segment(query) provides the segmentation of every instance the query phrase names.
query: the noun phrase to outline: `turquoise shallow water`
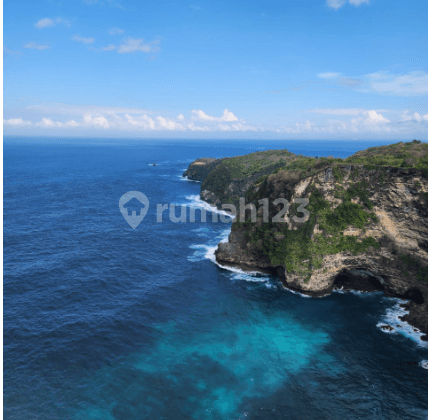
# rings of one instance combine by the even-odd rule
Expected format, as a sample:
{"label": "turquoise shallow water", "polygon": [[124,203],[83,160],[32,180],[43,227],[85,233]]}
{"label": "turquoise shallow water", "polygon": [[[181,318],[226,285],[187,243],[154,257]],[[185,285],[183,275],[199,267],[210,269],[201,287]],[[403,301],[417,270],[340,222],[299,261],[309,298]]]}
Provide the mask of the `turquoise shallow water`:
{"label": "turquoise shallow water", "polygon": [[[193,418],[211,418],[228,417],[234,414],[245,400],[274,393],[288,377],[290,373],[296,373],[314,357],[318,356],[325,362],[334,362],[324,355],[320,355],[323,345],[328,342],[328,335],[320,331],[312,335],[293,319],[253,309],[246,319],[224,321],[220,327],[214,324],[205,326],[199,333],[183,331],[183,326],[174,325],[160,326],[163,336],[149,354],[140,356],[133,366],[142,376],[164,378],[170,382],[167,387],[160,385],[158,399],[144,404],[141,408],[154,417],[165,403],[163,396],[168,400],[171,385],[182,387],[184,384],[191,392],[183,402],[183,406]],[[138,388],[133,391],[139,395],[142,390]]]}
{"label": "turquoise shallow water", "polygon": [[[420,365],[428,356],[428,351],[408,329],[386,335],[377,324],[395,318],[397,301],[379,294],[335,293],[319,300],[284,291],[276,278],[227,270],[213,263],[213,252],[217,243],[226,238],[230,226],[212,221],[188,223],[156,222],[155,203],[185,204],[187,209],[204,207],[198,197],[200,184],[182,179],[180,175],[193,159],[203,156],[221,157],[246,153],[259,148],[260,144],[172,144],[167,145],[87,146],[5,146],[4,219],[5,242],[4,319],[4,417],[10,419],[359,419],[426,419],[428,415],[428,371]],[[151,203],[147,216],[135,231],[129,228],[118,209],[119,198],[127,191],[144,191]],[[286,147],[298,153],[347,156],[361,144],[324,144],[322,149],[315,143],[304,146],[291,143],[267,147]]]}

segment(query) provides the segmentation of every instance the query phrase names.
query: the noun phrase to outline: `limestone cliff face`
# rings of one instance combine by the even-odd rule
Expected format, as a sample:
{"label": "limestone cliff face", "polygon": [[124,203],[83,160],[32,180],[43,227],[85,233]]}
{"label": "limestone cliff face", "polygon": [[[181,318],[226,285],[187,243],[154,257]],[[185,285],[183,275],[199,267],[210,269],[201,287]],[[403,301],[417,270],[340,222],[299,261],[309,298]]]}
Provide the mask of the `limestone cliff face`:
{"label": "limestone cliff face", "polygon": [[[219,244],[215,255],[220,264],[237,266],[249,270],[258,270],[278,275],[285,287],[314,296],[322,296],[330,293],[335,288],[355,289],[367,291],[382,290],[386,295],[408,299],[406,306],[410,313],[402,318],[428,335],[428,179],[425,167],[415,168],[421,162],[426,163],[427,145],[415,144],[413,157],[408,158],[411,148],[400,143],[378,151],[370,149],[355,155],[357,159],[379,159],[380,153],[393,153],[385,158],[398,162],[397,166],[352,164],[339,160],[302,158],[289,161],[285,169],[277,169],[261,179],[246,179],[245,187],[237,190],[246,195],[246,200],[256,205],[256,220],[234,220],[228,242]],[[213,172],[205,173],[201,191],[201,198],[219,207],[224,203],[237,202],[230,199],[235,193],[229,179],[216,185],[222,190],[215,192],[206,188],[208,180],[214,186],[214,174],[222,176],[218,166]],[[294,203],[297,198],[309,198],[309,216],[302,217],[302,213]],[[291,204],[287,212],[283,211],[283,204],[273,202],[279,198],[287,199]],[[267,208],[258,201],[268,199]]]}
{"label": "limestone cliff face", "polygon": [[[368,170],[350,165],[343,169],[343,177],[340,181],[333,176],[332,167],[314,176],[302,180],[291,186],[282,180],[280,174],[270,176],[266,182],[267,199],[274,200],[279,197],[290,197],[290,202],[299,197],[308,197],[310,202],[313,188],[320,192],[333,210],[343,203],[342,193],[358,183],[365,183],[368,187],[368,194],[373,205],[370,213],[376,215],[377,220],[370,223],[365,228],[359,228],[349,225],[339,234],[345,236],[355,236],[358,243],[370,237],[375,239],[379,247],[370,247],[364,252],[353,252],[347,249],[331,254],[321,254],[321,260],[316,267],[312,266],[309,271],[289,270],[286,264],[274,264],[267,254],[261,251],[261,242],[249,240],[248,233],[262,225],[262,212],[260,207],[255,226],[238,224],[233,226],[228,243],[220,243],[216,252],[216,257],[219,262],[242,266],[242,268],[268,270],[278,275],[286,287],[315,296],[330,294],[334,287],[341,287],[364,290],[384,290],[386,295],[406,298],[412,301],[408,306],[411,311],[405,318],[422,331],[428,334],[428,283],[418,278],[418,274],[428,265],[428,207],[425,194],[428,190],[428,182],[418,171],[393,168],[378,170]],[[309,234],[313,240],[317,235],[334,236],[320,229],[319,223],[315,223]],[[286,220],[289,230],[301,229],[305,223],[294,222],[290,214]],[[274,207],[268,216],[272,217],[281,209]],[[361,204],[361,199],[353,198],[352,203]],[[276,240],[281,241],[281,234],[277,234]]]}
{"label": "limestone cliff face", "polygon": [[[273,176],[269,179],[270,190],[268,196],[270,200],[291,195],[291,202],[298,197],[311,197],[306,191],[310,185],[317,186],[333,209],[343,200],[335,197],[335,191],[349,188],[353,184],[360,181],[366,181],[370,186],[371,199],[374,204],[372,211],[378,216],[378,222],[371,225],[369,229],[360,229],[350,226],[342,232],[346,236],[354,236],[361,238],[372,236],[384,244],[378,251],[370,251],[370,258],[383,255],[393,261],[399,252],[410,254],[428,264],[428,210],[423,193],[428,192],[428,182],[414,171],[402,170],[394,168],[387,170],[388,176],[380,184],[375,170],[368,171],[361,168],[359,177],[351,181],[348,175],[341,184],[333,178],[330,167],[324,172],[314,177],[303,180],[287,191],[280,182],[276,182],[279,177]],[[331,275],[338,273],[338,269],[334,268],[342,258],[341,253],[331,256],[324,256],[329,261],[324,261],[322,269],[314,271],[313,279],[300,285],[303,290],[319,291],[321,294],[329,288],[323,284],[329,284]],[[257,264],[258,258],[251,260],[252,255],[253,244],[244,240],[243,228],[233,228],[229,243],[235,244],[235,254],[244,251],[240,257],[243,262],[254,261],[250,264]],[[229,253],[222,253],[222,249],[229,249],[227,243],[222,243],[218,252],[218,258],[225,262]],[[345,257],[343,261],[352,260],[347,265],[354,265],[357,260],[369,257],[363,255],[350,258]],[[300,224],[288,219],[289,229],[297,229]],[[261,215],[259,210],[257,224],[261,224]],[[319,228],[316,224],[313,233],[319,232]],[[324,270],[328,264],[329,268],[326,274]],[[415,183],[420,183],[419,187],[415,189]],[[352,165],[345,169],[350,172]],[[275,212],[271,212],[270,216],[274,216]],[[358,198],[352,201],[358,203]],[[236,245],[240,244],[239,251]]]}

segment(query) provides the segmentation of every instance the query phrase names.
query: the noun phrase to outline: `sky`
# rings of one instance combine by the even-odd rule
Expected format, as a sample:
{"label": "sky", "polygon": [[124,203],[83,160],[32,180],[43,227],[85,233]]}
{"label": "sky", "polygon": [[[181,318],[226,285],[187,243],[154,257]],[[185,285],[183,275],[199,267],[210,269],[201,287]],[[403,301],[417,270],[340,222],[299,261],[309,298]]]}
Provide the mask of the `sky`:
{"label": "sky", "polygon": [[428,116],[428,0],[282,0],[256,1],[214,0],[165,1],[119,0],[4,0],[4,135],[147,138],[302,139],[374,139],[427,140]]}

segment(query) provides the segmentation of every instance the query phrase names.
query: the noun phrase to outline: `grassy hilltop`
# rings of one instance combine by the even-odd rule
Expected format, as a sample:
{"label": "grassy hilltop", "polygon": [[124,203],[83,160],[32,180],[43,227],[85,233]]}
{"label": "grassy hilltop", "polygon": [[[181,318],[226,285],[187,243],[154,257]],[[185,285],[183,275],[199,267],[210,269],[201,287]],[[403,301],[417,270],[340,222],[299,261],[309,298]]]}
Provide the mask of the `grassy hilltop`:
{"label": "grassy hilltop", "polygon": [[194,162],[184,174],[192,176],[192,165],[199,173],[203,170],[203,176],[195,179],[203,181],[201,189],[213,192],[218,199],[218,203],[229,203],[238,204],[238,199],[246,193],[250,186],[262,184],[271,175],[282,171],[289,172],[288,177],[291,183],[316,174],[329,167],[333,168],[334,175],[340,177],[338,169],[349,164],[356,165],[362,165],[366,168],[387,167],[413,168],[421,171],[428,179],[428,144],[415,141],[407,143],[401,142],[387,146],[375,147],[359,152],[345,159],[330,157],[317,158],[294,154],[286,150],[272,150],[252,153],[247,155],[220,159],[201,159]]}

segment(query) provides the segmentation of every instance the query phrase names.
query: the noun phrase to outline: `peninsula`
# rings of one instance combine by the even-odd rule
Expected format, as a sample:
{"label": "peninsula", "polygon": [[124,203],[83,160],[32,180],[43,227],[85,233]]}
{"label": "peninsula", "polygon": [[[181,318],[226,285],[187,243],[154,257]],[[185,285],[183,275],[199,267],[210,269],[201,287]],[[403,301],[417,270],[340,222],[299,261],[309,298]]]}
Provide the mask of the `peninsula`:
{"label": "peninsula", "polygon": [[[237,266],[245,270],[260,270],[278,276],[286,288],[316,297],[323,296],[338,288],[367,291],[383,291],[386,296],[403,298],[409,301],[404,306],[408,312],[402,319],[423,333],[422,340],[428,340],[428,144],[416,140],[363,150],[345,159],[329,157],[316,158],[293,154],[286,150],[272,150],[224,159],[201,158],[191,163],[184,175],[193,180],[201,181],[201,198],[219,209],[224,204],[234,204],[238,209],[240,196],[256,207],[256,218],[251,221],[249,210],[244,219],[234,218],[228,242],[219,244],[215,254],[217,261],[224,265]],[[295,216],[302,216],[296,198],[307,198],[309,215],[303,221]],[[286,199],[290,204],[287,210],[278,202],[278,198]],[[281,216],[280,223],[272,221],[276,214]],[[261,203],[267,198],[267,210]],[[268,211],[268,221],[264,212]]]}

